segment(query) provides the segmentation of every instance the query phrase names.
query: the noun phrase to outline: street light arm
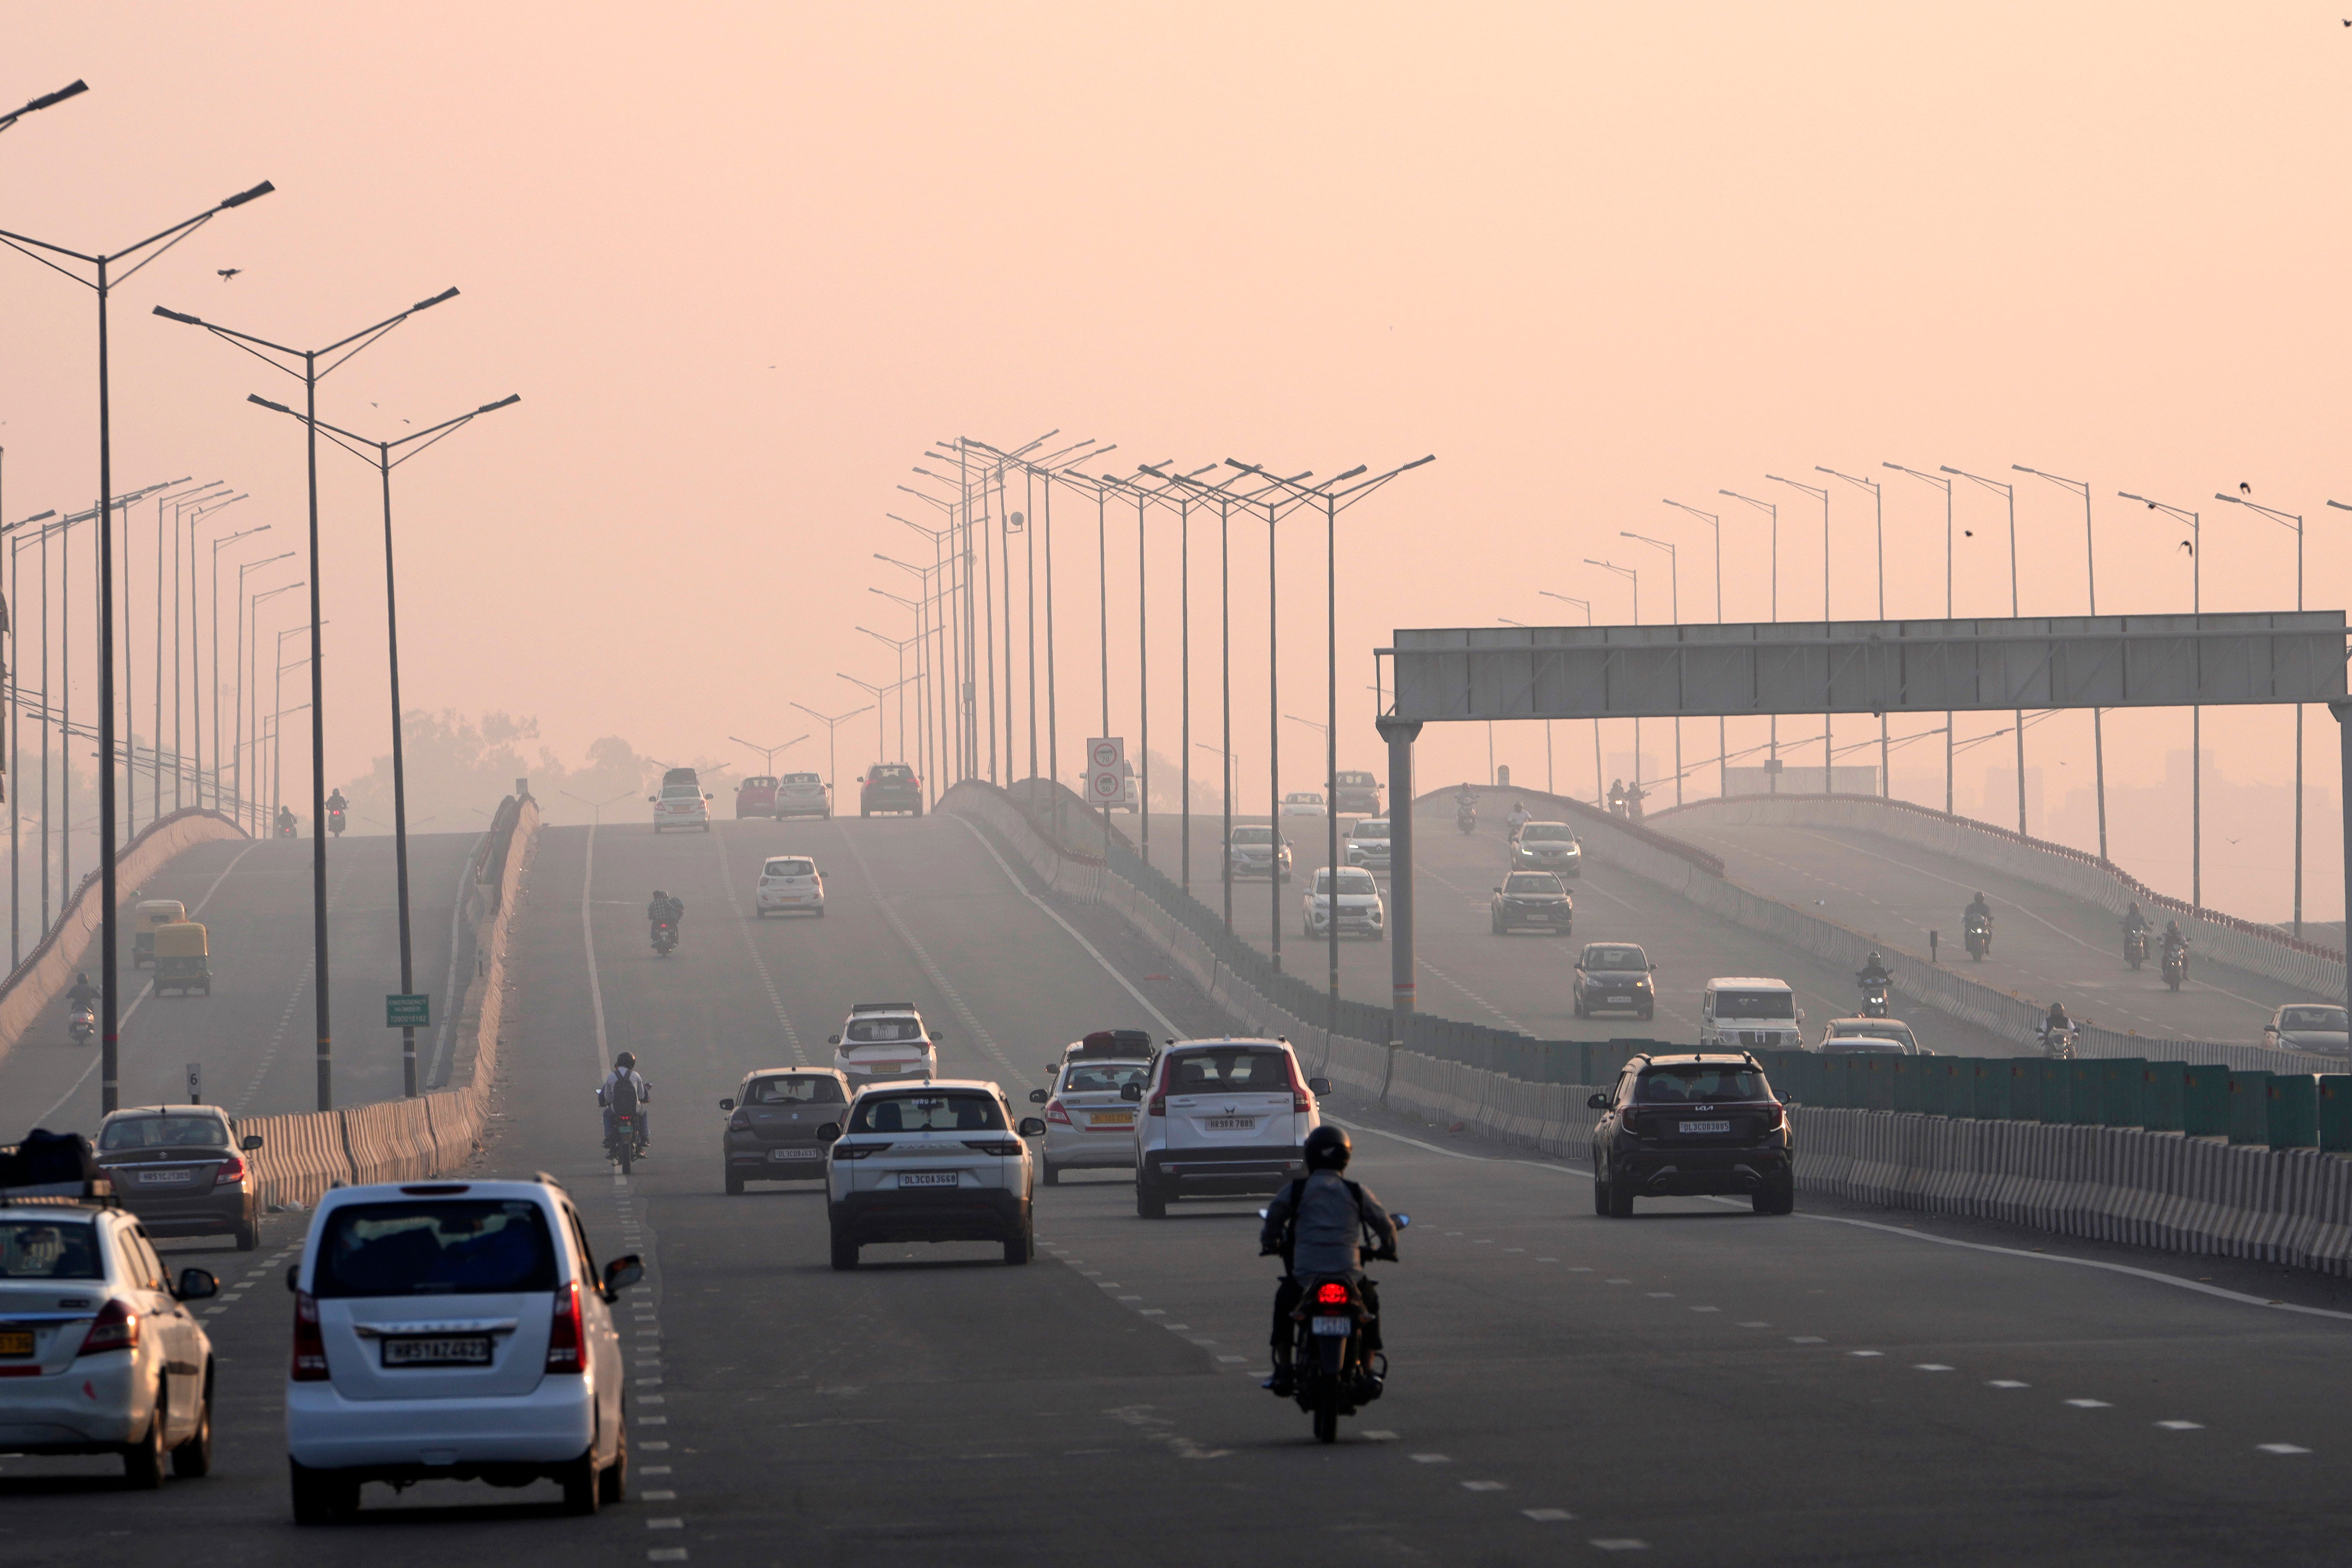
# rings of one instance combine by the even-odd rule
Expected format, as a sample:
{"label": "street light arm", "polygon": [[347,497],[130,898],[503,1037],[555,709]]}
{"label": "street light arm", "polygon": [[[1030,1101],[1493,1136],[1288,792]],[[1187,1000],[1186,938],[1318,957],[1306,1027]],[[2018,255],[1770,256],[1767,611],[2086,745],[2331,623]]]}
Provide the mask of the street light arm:
{"label": "street light arm", "polygon": [[2237,496],[2216,491],[2215,499],[2241,506],[2266,516],[2293,531],[2301,533],[2303,521],[2301,516],[2268,507]]}
{"label": "street light arm", "polygon": [[0,117],[0,132],[5,131],[24,116],[48,108],[88,90],[87,81],[78,79],[64,88],[36,98],[19,109]]}

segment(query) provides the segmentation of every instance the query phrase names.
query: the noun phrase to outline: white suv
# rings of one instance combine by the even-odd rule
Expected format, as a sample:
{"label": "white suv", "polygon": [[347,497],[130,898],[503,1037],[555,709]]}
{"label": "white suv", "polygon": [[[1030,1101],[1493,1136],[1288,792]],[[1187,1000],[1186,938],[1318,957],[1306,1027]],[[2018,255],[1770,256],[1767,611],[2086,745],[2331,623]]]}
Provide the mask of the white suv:
{"label": "white suv", "polygon": [[1307,1135],[1320,1124],[1318,1097],[1332,1092],[1327,1079],[1304,1079],[1295,1053],[1286,1039],[1228,1038],[1177,1041],[1160,1055],[1146,1083],[1126,1087],[1120,1097],[1141,1104],[1135,1142],[1137,1210],[1143,1218],[1165,1218],[1167,1202],[1180,1196],[1270,1193],[1303,1170],[1301,1149]]}
{"label": "white suv", "polygon": [[807,912],[821,918],[824,915],[825,895],[823,877],[813,858],[805,857],[777,857],[765,860],[756,891],[756,914],[763,920],[772,912],[790,913]]}
{"label": "white suv", "polygon": [[[1385,908],[1372,872],[1359,867],[1343,867],[1338,872],[1337,901],[1339,929],[1342,934],[1358,933],[1378,941],[1385,938]],[[1301,933],[1311,939],[1328,936],[1332,921],[1333,872],[1326,866],[1316,869],[1310,890],[1301,896]]]}
{"label": "white suv", "polygon": [[1349,865],[1382,870],[1389,868],[1391,863],[1391,831],[1389,818],[1372,818],[1358,822],[1351,830],[1344,847],[1345,858]]}
{"label": "white suv", "polygon": [[184,1478],[205,1476],[211,1467],[215,1359],[209,1337],[183,1302],[217,1295],[217,1280],[205,1269],[187,1268],[173,1281],[134,1216],[107,1203],[0,1202],[0,1451],[40,1455],[120,1455],[132,1488],[161,1487],[168,1451],[173,1473]]}
{"label": "white suv", "polygon": [[329,1191],[314,1214],[302,1259],[288,1274],[295,1296],[292,1353],[284,1403],[295,1521],[313,1524],[356,1511],[362,1482],[459,1479],[515,1487],[543,1477],[562,1482],[567,1511],[584,1514],[625,1497],[628,1455],[622,1356],[609,1306],[643,1271],[635,1255],[614,1259],[599,1275],[572,1201],[552,1179],[362,1184]]}
{"label": "white suv", "polygon": [[856,1003],[840,1034],[829,1037],[828,1043],[835,1047],[835,1068],[845,1075],[853,1088],[879,1079],[936,1077],[938,1069],[937,1047],[941,1037],[929,1029],[912,1004],[894,1003]]}
{"label": "white suv", "polygon": [[893,1242],[1000,1241],[1006,1264],[1026,1265],[1034,1255],[1034,1165],[1025,1140],[1045,1135],[1045,1123],[1035,1117],[1015,1121],[998,1084],[975,1080],[945,1080],[915,1085],[877,1085],[857,1092],[842,1124],[827,1123],[818,1134],[829,1138],[828,1205],[832,1267],[842,1271],[856,1268],[863,1245]]}

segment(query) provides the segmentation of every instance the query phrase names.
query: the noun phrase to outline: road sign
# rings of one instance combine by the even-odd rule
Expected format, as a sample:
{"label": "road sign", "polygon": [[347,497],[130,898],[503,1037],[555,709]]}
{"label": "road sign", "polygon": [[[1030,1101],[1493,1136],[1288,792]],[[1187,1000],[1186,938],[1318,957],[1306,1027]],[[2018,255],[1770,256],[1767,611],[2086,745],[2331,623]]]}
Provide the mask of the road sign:
{"label": "road sign", "polygon": [[1121,804],[1124,788],[1124,738],[1091,738],[1087,742],[1087,799],[1090,805],[1103,808]]}
{"label": "road sign", "polygon": [[188,1103],[194,1105],[203,1103],[201,1089],[201,1063],[186,1063],[186,1075]]}
{"label": "road sign", "polygon": [[386,1027],[429,1027],[430,997],[425,994],[391,994],[386,996]]}

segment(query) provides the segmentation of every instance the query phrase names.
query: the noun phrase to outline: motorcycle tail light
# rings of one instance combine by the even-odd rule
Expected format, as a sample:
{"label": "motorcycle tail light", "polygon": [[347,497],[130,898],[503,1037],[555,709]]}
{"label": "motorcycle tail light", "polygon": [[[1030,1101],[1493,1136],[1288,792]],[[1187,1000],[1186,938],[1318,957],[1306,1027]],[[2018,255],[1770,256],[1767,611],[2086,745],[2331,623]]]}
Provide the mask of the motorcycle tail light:
{"label": "motorcycle tail light", "polygon": [[215,1185],[238,1184],[243,1180],[247,1173],[246,1163],[240,1154],[232,1153],[216,1168]]}
{"label": "motorcycle tail light", "polygon": [[139,1342],[139,1315],[120,1299],[110,1299],[88,1331],[78,1354],[84,1355],[136,1348]]}
{"label": "motorcycle tail light", "polygon": [[1056,1122],[1066,1126],[1072,1125],[1072,1121],[1060,1100],[1056,1098],[1049,1102],[1045,1113],[1045,1120],[1051,1122]]}
{"label": "motorcycle tail light", "polygon": [[1344,1306],[1348,1302],[1349,1296],[1349,1289],[1344,1283],[1328,1282],[1318,1287],[1316,1296],[1317,1303],[1321,1306]]}
{"label": "motorcycle tail light", "polygon": [[297,1291],[289,1378],[293,1381],[328,1381],[331,1375],[315,1299],[310,1292]]}
{"label": "motorcycle tail light", "polygon": [[573,1279],[556,1294],[544,1373],[578,1373],[583,1371],[584,1330],[578,1283]]}

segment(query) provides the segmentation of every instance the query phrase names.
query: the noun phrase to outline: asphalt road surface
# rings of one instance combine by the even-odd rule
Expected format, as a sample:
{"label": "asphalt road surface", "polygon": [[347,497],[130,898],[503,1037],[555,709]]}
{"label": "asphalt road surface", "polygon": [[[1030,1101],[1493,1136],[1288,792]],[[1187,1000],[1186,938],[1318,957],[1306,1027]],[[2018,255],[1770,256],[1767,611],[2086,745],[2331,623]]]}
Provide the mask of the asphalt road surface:
{"label": "asphalt road surface", "polygon": [[[0,1458],[0,1552],[11,1564],[84,1563],[119,1538],[174,1562],[504,1568],[519,1560],[599,1563],[1069,1564],[1254,1562],[1543,1564],[1617,1558],[1694,1563],[2322,1563],[2342,1557],[2352,1289],[2278,1271],[2075,1246],[2021,1231],[1808,1205],[1786,1219],[1700,1200],[1643,1203],[1631,1222],[1596,1218],[1578,1170],[1405,1122],[1341,1097],[1328,1109],[1359,1130],[1358,1176],[1413,1221],[1401,1263],[1381,1268],[1394,1369],[1388,1396],[1318,1447],[1298,1410],[1259,1391],[1271,1268],[1255,1256],[1254,1201],[1193,1202],[1147,1223],[1115,1172],[1037,1190],[1039,1261],[1008,1268],[993,1246],[869,1247],[856,1273],[833,1272],[814,1184],[723,1194],[716,1103],[749,1068],[817,1059],[853,1001],[913,1000],[947,1033],[943,1068],[1002,1080],[1018,1101],[1054,1047],[1091,1026],[1208,1028],[1205,1007],[1088,910],[1033,902],[966,826],[937,818],[793,826],[723,823],[709,837],[602,829],[542,836],[523,911],[499,1132],[484,1173],[552,1173],[581,1195],[597,1253],[641,1252],[649,1280],[619,1309],[632,1352],[633,1500],[592,1520],[561,1517],[553,1487],[370,1486],[356,1523],[299,1531],[289,1521],[279,1413],[290,1308],[280,1280],[301,1215],[272,1216],[257,1260],[185,1242],[166,1250],[230,1269],[231,1295],[206,1316],[223,1359],[216,1475],[121,1495],[112,1460]],[[608,1053],[630,1047],[655,1085],[653,1155],[625,1181],[602,1161],[592,1089]],[[829,877],[825,919],[760,922],[748,910],[759,857],[783,847],[815,854]],[[681,949],[661,961],[646,945],[641,906],[656,883],[687,900]]]}
{"label": "asphalt road surface", "polygon": [[[315,1003],[312,991],[312,846],[306,840],[213,841],[187,850],[126,900],[119,963],[121,1104],[132,1105],[184,1100],[186,1063],[201,1062],[204,1098],[238,1116],[317,1110]],[[372,836],[335,841],[329,857],[331,982],[336,1102],[345,1106],[400,1097],[403,1089],[400,1034],[383,1027],[383,995],[400,988],[393,839]],[[0,1061],[0,1138],[11,1142],[33,1126],[94,1131],[100,1118],[100,1047],[71,1042],[61,998]],[[453,906],[478,835],[450,834],[410,837],[413,949],[417,988],[433,994],[436,1030],[446,1013]],[[133,968],[127,908],[139,898],[179,899],[208,928],[212,994],[150,994],[151,970]],[[419,1033],[420,1064],[428,1058],[434,1037]],[[93,941],[87,968],[94,976],[100,962]]]}
{"label": "asphalt road surface", "polygon": [[[2192,950],[2189,978],[2178,994],[2166,988],[2156,950],[2137,973],[2122,959],[2120,921],[2103,909],[1885,835],[1802,827],[1738,826],[1697,810],[1652,818],[1648,825],[1722,856],[1730,879],[1759,892],[1879,936],[1889,947],[1926,958],[1930,929],[1940,932],[1940,958],[1982,983],[2046,1005],[2062,1000],[2077,1020],[2153,1037],[2257,1043],[2273,1008],[2286,1003],[2338,1001],[2214,962]],[[1993,951],[1981,963],[1969,962],[1962,937],[1962,912],[1976,890],[1983,890],[1995,910]],[[2158,933],[2165,917],[2149,910]]]}

